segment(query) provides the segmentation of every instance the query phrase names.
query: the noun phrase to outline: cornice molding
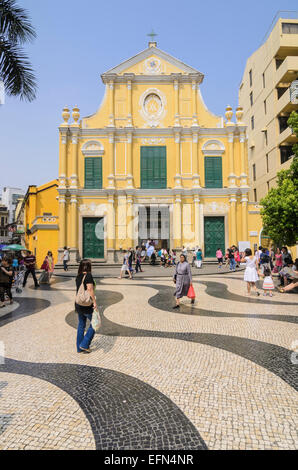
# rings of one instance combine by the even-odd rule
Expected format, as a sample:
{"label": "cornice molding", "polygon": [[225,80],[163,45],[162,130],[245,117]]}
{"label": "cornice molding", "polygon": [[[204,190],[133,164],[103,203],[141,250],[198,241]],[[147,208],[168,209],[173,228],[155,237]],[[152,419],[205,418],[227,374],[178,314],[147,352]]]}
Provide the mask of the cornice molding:
{"label": "cornice molding", "polygon": [[[231,188],[184,188],[151,189],[132,188],[120,189],[86,189],[82,188],[75,191],[76,196],[81,198],[86,197],[95,197],[101,199],[111,197],[111,195],[118,196],[125,196],[146,197],[150,198],[158,196],[159,197],[166,197],[178,195],[187,196],[193,196],[198,195],[210,197],[215,196],[242,196],[248,194],[250,188],[243,188],[239,187]],[[75,192],[66,190],[68,196],[72,196]],[[65,190],[62,191],[58,189],[58,193],[65,195]]]}
{"label": "cornice molding", "polygon": [[[113,80],[114,83],[125,83],[129,82],[134,83],[173,83],[175,80],[179,83],[193,83],[195,79],[197,85],[201,83],[203,79],[203,74],[198,73],[194,80],[193,76],[180,74],[158,75],[151,75],[147,74],[139,75],[129,74],[117,75]],[[105,85],[110,83],[109,75],[102,74],[102,80]],[[130,75],[129,77],[126,75]]]}
{"label": "cornice molding", "polygon": [[[129,132],[134,136],[141,136],[143,137],[159,135],[169,135],[173,137],[176,133],[180,132],[182,136],[185,135],[192,136],[194,132],[193,126],[187,127],[174,127],[160,128],[156,127],[154,128],[129,128]],[[80,138],[85,138],[89,136],[93,137],[95,136],[103,138],[108,138],[109,134],[113,133],[117,136],[124,136],[128,133],[128,128],[118,128],[114,127],[112,128],[106,127],[104,128],[86,128],[80,130]],[[206,137],[211,138],[216,138],[220,137],[227,138],[227,128],[207,128],[199,127],[195,129],[195,133],[198,134],[198,138],[202,138]]]}
{"label": "cornice molding", "polygon": [[33,233],[37,231],[38,230],[58,230],[59,228],[58,224],[35,224],[30,228],[30,232]]}

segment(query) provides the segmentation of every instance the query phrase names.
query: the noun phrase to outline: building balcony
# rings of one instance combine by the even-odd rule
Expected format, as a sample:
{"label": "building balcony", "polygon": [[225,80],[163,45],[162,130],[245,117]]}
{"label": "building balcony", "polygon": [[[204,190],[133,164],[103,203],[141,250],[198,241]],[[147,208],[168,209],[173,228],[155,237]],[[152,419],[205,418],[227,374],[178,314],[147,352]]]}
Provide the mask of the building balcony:
{"label": "building balcony", "polygon": [[293,133],[292,128],[288,127],[285,130],[279,134],[277,144],[279,145],[285,143],[289,144],[287,145],[292,145],[297,142],[297,138],[295,134]]}
{"label": "building balcony", "polygon": [[289,84],[298,77],[298,56],[288,56],[276,71],[275,82],[276,86],[280,85],[282,83],[287,83]]}
{"label": "building balcony", "polygon": [[276,102],[275,114],[278,115],[282,113],[286,113],[290,114],[292,111],[297,109],[297,105],[291,103],[290,98],[290,89],[288,88],[284,93]]}

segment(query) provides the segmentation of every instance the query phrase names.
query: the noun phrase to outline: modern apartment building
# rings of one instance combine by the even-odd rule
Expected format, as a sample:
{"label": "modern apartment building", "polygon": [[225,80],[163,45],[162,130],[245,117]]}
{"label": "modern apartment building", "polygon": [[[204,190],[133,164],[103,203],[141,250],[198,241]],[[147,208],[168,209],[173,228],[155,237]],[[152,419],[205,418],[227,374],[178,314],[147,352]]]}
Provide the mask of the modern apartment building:
{"label": "modern apartment building", "polygon": [[250,201],[260,201],[267,193],[269,189],[275,185],[277,172],[290,166],[293,154],[292,146],[297,140],[296,136],[292,134],[292,129],[288,127],[287,122],[289,116],[293,110],[298,110],[298,19],[288,19],[279,18],[274,25],[269,35],[263,44],[248,58],[239,91],[239,104],[244,109],[243,121],[248,127],[248,155],[250,183],[251,190],[249,196]]}

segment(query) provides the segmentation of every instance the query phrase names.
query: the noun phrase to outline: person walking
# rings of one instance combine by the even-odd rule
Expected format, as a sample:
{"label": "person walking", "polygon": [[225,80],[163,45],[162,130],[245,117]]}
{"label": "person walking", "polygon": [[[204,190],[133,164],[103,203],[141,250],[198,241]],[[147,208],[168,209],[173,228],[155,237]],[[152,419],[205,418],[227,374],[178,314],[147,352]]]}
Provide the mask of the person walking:
{"label": "person walking", "polygon": [[235,255],[234,248],[232,247],[231,246],[228,250],[228,255],[230,266],[230,271],[234,272],[236,270],[236,266]]}
{"label": "person walking", "polygon": [[258,250],[256,250],[255,255],[257,259],[257,264],[259,267],[260,262],[260,258],[262,251],[262,246],[259,246]]}
{"label": "person walking", "polygon": [[280,248],[278,248],[276,249],[275,258],[275,268],[274,272],[278,272],[279,273],[282,268],[283,264],[282,255]]}
{"label": "person walking", "polygon": [[64,246],[64,250],[63,252],[62,259],[63,263],[64,271],[68,271],[68,265],[67,265],[69,261],[70,257],[69,250],[66,246]]}
{"label": "person walking", "polygon": [[0,269],[0,308],[3,308],[5,305],[4,300],[5,302],[5,295],[7,295],[10,301],[9,303],[12,304],[13,302],[11,290],[12,281],[13,277],[13,269],[11,265],[11,261],[8,257],[4,256],[5,257],[1,260]]}
{"label": "person walking", "polygon": [[121,268],[120,275],[118,278],[118,279],[122,279],[123,272],[128,272],[130,280],[131,278],[132,280],[132,276],[131,271],[129,265],[129,259],[130,253],[125,250],[124,251],[124,256],[123,263]]}
{"label": "person walking", "polygon": [[39,282],[45,284],[50,284],[50,280],[54,270],[54,261],[53,256],[51,251],[50,250],[47,254],[41,267],[42,270],[43,268],[43,272],[40,277]]}
{"label": "person walking", "polygon": [[[84,352],[88,353],[91,352],[89,348],[95,332],[91,324],[93,309],[97,308],[96,298],[94,289],[95,285],[95,282],[92,275],[92,268],[91,261],[87,259],[83,259],[80,263],[76,280],[76,292],[77,294],[75,304],[75,311],[77,312],[79,321],[77,332],[77,337],[76,344],[78,353]],[[79,301],[78,296],[78,292],[82,284],[83,284],[84,291],[88,291],[89,296],[88,305],[81,305],[77,303]],[[85,332],[87,319],[90,319],[90,325],[85,335]]]}
{"label": "person walking", "polygon": [[132,275],[133,275],[134,270],[133,267],[133,261],[135,258],[135,253],[132,247],[130,247],[128,251],[129,256],[128,261],[129,265],[129,269]]}
{"label": "person walking", "polygon": [[143,245],[142,244],[141,251],[141,262],[143,263],[145,261],[146,257],[146,247]]}
{"label": "person walking", "polygon": [[218,262],[218,266],[221,270],[223,263],[223,254],[220,248],[218,248],[216,252],[216,257]]}
{"label": "person walking", "polygon": [[135,270],[137,274],[139,272],[137,271],[143,272],[143,271],[141,267],[141,249],[138,245],[136,248],[135,257]]}
{"label": "person walking", "polygon": [[259,294],[257,290],[256,283],[259,279],[258,273],[257,270],[257,257],[253,255],[251,250],[252,249],[248,248],[245,251],[245,256],[241,260],[242,263],[246,263],[246,266],[244,274],[244,279],[247,283],[247,294],[250,295],[251,293],[251,289],[253,288],[257,296],[261,295]]}
{"label": "person walking", "polygon": [[29,249],[28,251],[27,249],[27,254],[24,258],[24,262],[26,269],[24,277],[23,285],[23,289],[26,285],[27,279],[30,273],[32,276],[34,281],[35,287],[36,288],[40,287],[38,282],[36,276],[35,272],[36,258]]}
{"label": "person walking", "polygon": [[203,258],[203,254],[201,249],[200,247],[197,251],[196,256],[196,266],[199,270],[202,266]]}
{"label": "person walking", "polygon": [[180,261],[177,263],[174,276],[173,275],[173,280],[176,285],[176,289],[175,290],[174,295],[176,299],[176,305],[172,308],[175,309],[180,308],[180,299],[188,294],[189,287],[192,286],[192,277],[191,268],[184,254],[180,254]]}
{"label": "person walking", "polygon": [[239,247],[234,246],[234,257],[236,265],[236,268],[239,268],[240,266],[240,259],[241,261],[240,254],[238,248]]}
{"label": "person walking", "polygon": [[196,266],[195,265],[196,260],[196,256],[198,249],[198,247],[195,247],[192,252],[192,267]]}

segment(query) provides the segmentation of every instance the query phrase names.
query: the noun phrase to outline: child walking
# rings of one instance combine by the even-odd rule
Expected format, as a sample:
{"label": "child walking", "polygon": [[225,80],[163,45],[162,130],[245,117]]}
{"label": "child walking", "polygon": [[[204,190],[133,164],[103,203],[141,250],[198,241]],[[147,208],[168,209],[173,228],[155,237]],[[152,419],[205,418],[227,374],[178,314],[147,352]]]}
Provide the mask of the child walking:
{"label": "child walking", "polygon": [[216,257],[218,261],[218,267],[221,268],[223,264],[223,254],[220,248],[218,248],[216,252]]}
{"label": "child walking", "polygon": [[272,297],[273,295],[274,285],[273,280],[271,275],[271,271],[269,267],[265,267],[264,270],[263,290],[263,295],[266,296],[269,291],[269,296]]}

